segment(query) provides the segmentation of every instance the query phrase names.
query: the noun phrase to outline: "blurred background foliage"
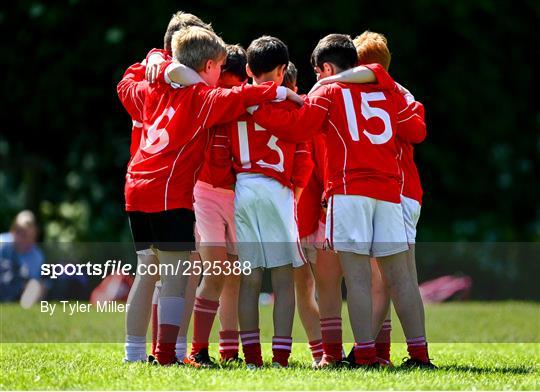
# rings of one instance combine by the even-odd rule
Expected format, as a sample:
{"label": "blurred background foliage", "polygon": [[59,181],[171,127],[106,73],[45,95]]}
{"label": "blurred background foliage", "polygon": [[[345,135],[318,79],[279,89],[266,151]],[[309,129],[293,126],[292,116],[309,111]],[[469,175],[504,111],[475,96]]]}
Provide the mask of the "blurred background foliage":
{"label": "blurred background foliage", "polygon": [[76,0],[50,1],[4,1],[0,7],[2,68],[3,72],[0,147],[0,230],[6,230],[16,212],[27,207],[38,213],[45,241],[128,241],[130,236],[123,206],[123,184],[128,155],[131,122],[116,97],[115,87],[127,66],[144,58],[149,48],[162,46],[164,30],[172,13],[180,9],[194,13],[213,25],[228,43],[239,43],[246,47],[251,40],[263,34],[277,35],[288,44],[292,60],[298,65],[300,92],[306,92],[315,80],[308,59],[318,40],[328,33],[341,32],[355,36],[368,29],[386,34],[393,54],[391,74],[425,104],[429,137],[417,150],[416,157],[426,192],[418,236],[418,241],[540,241],[540,112],[537,98],[540,45],[540,1],[455,0],[392,2],[340,0],[321,2],[295,0],[284,2],[252,1],[244,4],[224,0],[128,2]]}

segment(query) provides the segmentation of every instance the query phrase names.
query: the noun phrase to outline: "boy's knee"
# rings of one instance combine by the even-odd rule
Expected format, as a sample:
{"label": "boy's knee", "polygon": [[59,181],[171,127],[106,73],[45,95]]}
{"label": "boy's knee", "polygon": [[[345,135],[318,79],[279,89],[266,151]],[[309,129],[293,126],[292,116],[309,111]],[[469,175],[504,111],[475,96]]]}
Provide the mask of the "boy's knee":
{"label": "boy's knee", "polygon": [[258,290],[261,286],[262,281],[262,277],[260,277],[252,275],[245,275],[247,276],[242,276],[241,282],[240,284],[241,290],[247,290],[251,291]]}

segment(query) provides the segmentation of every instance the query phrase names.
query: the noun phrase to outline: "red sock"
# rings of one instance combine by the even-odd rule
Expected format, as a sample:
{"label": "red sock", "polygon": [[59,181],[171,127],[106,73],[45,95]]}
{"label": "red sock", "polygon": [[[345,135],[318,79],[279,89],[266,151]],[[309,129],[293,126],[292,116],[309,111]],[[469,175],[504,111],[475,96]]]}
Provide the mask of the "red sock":
{"label": "red sock", "polygon": [[375,342],[376,352],[377,357],[381,358],[387,361],[390,361],[391,331],[392,330],[391,325],[391,321],[392,320],[388,319],[384,321],[382,326],[376,338]]}
{"label": "red sock", "polygon": [[429,362],[428,348],[426,340],[424,336],[411,339],[407,339],[408,352],[411,358],[425,363]]}
{"label": "red sock", "polygon": [[194,307],[194,325],[191,355],[197,354],[201,349],[209,347],[209,338],[217,310],[219,306],[219,301],[212,301],[200,297],[196,297]]}
{"label": "red sock", "polygon": [[283,366],[288,366],[288,360],[291,352],[292,346],[292,337],[288,336],[274,336],[272,340],[272,347],[273,355],[272,362],[276,362]]}
{"label": "red sock", "polygon": [[219,350],[221,359],[224,360],[232,359],[238,355],[239,348],[238,337],[239,339],[239,334],[238,330],[225,330],[219,332]]}
{"label": "red sock", "polygon": [[322,339],[317,339],[319,340],[314,340],[309,342],[309,347],[311,351],[312,357],[314,361],[319,362],[322,358],[323,352],[323,348]]}
{"label": "red sock", "polygon": [[335,317],[333,318],[325,318],[320,320],[321,324],[322,342],[323,350],[325,355],[329,356],[337,361],[342,359],[342,354],[343,350],[342,345],[342,321],[341,317]]}
{"label": "red sock", "polygon": [[263,363],[261,350],[260,337],[260,329],[249,331],[240,331],[240,335],[242,342],[242,346],[244,355],[244,359],[246,364],[253,364],[258,367],[262,367]]}
{"label": "red sock", "polygon": [[183,297],[160,297],[158,300],[158,318],[159,322],[158,327],[156,353],[155,355],[158,362],[162,365],[167,365],[175,363],[176,359],[175,351],[176,341],[180,327],[180,323],[183,312],[185,301]]}
{"label": "red sock", "polygon": [[355,343],[354,348],[354,355],[356,364],[361,365],[369,365],[377,362],[376,355],[375,342],[372,340],[364,342]]}
{"label": "red sock", "polygon": [[159,327],[157,337],[157,342],[155,354],[156,358],[161,365],[171,364],[175,362],[175,351],[176,339],[178,335],[179,330],[179,326],[168,324],[160,324]]}

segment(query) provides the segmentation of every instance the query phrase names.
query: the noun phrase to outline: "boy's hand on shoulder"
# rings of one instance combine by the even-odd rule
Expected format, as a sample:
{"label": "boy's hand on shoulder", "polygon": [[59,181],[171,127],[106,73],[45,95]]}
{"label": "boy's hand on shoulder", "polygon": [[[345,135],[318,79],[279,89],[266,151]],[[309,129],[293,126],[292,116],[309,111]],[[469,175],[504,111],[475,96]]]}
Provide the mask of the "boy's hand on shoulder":
{"label": "boy's hand on shoulder", "polygon": [[145,76],[146,80],[150,83],[154,83],[156,80],[159,73],[160,64],[166,61],[159,53],[155,53],[150,55],[147,62]]}
{"label": "boy's hand on shoulder", "polygon": [[304,104],[304,101],[301,96],[300,96],[292,90],[288,88],[286,88],[287,92],[287,96],[286,94],[287,99],[301,106]]}

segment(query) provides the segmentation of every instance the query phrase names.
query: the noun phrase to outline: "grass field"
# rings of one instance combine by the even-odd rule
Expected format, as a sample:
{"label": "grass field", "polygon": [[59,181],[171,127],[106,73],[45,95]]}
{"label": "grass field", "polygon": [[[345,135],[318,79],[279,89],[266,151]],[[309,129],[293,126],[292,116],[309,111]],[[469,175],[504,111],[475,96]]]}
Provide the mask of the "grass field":
{"label": "grass field", "polygon": [[[155,367],[144,364],[122,365],[123,347],[121,341],[124,314],[82,313],[74,316],[53,318],[40,314],[39,309],[24,311],[14,305],[1,305],[0,390],[43,389],[139,390],[144,389],[172,390],[353,390],[357,389],[500,390],[540,390],[540,342],[540,305],[532,303],[500,302],[496,303],[454,303],[427,307],[428,332],[430,339],[430,353],[439,367],[437,371],[408,371],[397,368],[377,371],[347,370],[314,371],[310,369],[310,356],[300,322],[296,319],[294,335],[297,342],[293,347],[292,366],[288,369],[266,369],[254,371],[233,367],[215,370],[201,370],[173,367]],[[271,334],[271,307],[261,307],[261,320],[263,341],[269,342]],[[395,343],[392,348],[392,359],[397,366],[406,355],[404,343]],[[401,328],[394,322],[393,340],[402,341]],[[270,360],[270,344],[264,343],[265,360]],[[215,343],[212,350],[215,357],[217,348]],[[344,340],[352,341],[347,333]],[[345,330],[349,321],[344,320]]]}

